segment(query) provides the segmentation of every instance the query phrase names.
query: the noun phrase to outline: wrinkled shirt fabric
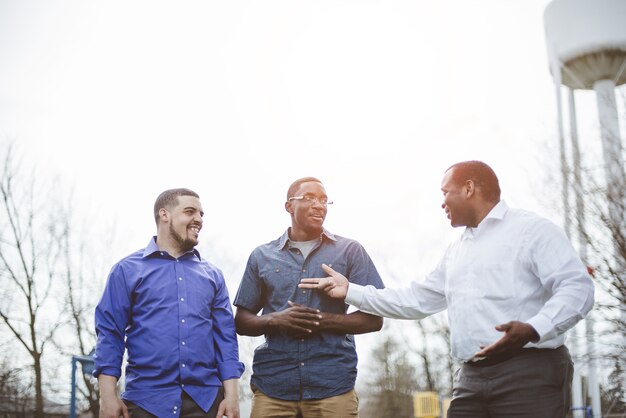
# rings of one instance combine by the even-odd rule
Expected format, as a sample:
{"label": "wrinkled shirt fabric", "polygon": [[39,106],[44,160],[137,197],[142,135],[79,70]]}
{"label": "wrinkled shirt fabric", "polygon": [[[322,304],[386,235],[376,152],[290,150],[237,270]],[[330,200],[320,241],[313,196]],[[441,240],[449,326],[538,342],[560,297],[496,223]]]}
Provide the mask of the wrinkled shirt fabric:
{"label": "wrinkled shirt fabric", "polygon": [[118,262],[110,272],[104,292],[95,312],[95,321],[97,337],[94,376],[104,374],[120,378],[124,351],[127,350],[127,363],[125,371],[125,389],[121,397],[160,417],[177,417],[181,408],[181,396],[183,389],[206,412],[215,400],[222,381],[240,377],[244,368],[238,357],[238,346],[231,306],[222,272],[206,260],[194,249],[176,258],[158,249],[154,236],[146,248],[136,252]]}
{"label": "wrinkled shirt fabric", "polygon": [[524,347],[556,348],[564,344],[565,333],[589,312],[594,302],[594,286],[589,274],[564,232],[552,222],[527,211],[511,209],[501,200],[476,228],[466,227],[460,238],[449,246],[435,269],[421,282],[413,281],[409,288],[377,291],[370,287],[349,285],[346,302],[357,307],[363,311],[394,318],[417,319],[448,309],[452,355],[459,361],[475,360],[474,355],[482,345],[492,344],[504,335],[494,327],[513,320],[529,323],[538,333],[540,340]]}

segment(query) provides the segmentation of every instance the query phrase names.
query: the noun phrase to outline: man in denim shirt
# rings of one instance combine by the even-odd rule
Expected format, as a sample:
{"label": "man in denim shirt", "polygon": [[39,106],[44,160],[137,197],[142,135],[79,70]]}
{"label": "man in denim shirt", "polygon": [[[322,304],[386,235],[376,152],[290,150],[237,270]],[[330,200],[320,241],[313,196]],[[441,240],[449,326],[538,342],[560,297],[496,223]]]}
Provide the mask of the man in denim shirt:
{"label": "man in denim shirt", "polygon": [[264,334],[266,339],[255,351],[251,384],[254,393],[251,418],[294,417],[311,418],[316,417],[358,417],[358,399],[354,390],[357,371],[357,357],[353,335],[381,330],[383,318],[358,311],[347,314],[347,306],[341,301],[333,300],[321,292],[297,289],[300,279],[322,273],[321,264],[329,264],[348,277],[351,282],[383,288],[383,283],[370,257],[358,242],[332,234],[323,228],[329,202],[323,185],[318,179],[307,177],[296,181],[289,187],[285,207],[291,218],[291,227],[280,238],[256,248],[250,256],[234,304],[238,307],[235,318],[237,332],[241,335],[258,336]]}

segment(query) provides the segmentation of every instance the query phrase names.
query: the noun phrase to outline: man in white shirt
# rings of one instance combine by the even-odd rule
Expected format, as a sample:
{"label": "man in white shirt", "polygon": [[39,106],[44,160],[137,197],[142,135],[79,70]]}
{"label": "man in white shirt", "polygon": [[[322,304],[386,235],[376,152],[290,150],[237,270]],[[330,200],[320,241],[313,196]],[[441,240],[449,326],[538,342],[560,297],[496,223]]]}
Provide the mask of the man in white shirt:
{"label": "man in white shirt", "polygon": [[329,296],[341,299],[365,312],[398,319],[419,319],[448,308],[451,335],[452,355],[463,364],[456,375],[448,418],[477,417],[492,418],[505,417],[546,418],[565,417],[568,411],[573,367],[569,353],[564,345],[564,333],[586,315],[593,306],[594,287],[585,267],[561,229],[548,220],[526,211],[511,209],[501,200],[498,179],[490,166],[478,161],[467,161],[452,165],[445,173],[441,187],[444,197],[442,206],[453,227],[467,227],[461,237],[449,246],[434,271],[421,282],[413,282],[408,289],[380,289],[348,283],[344,277],[327,266],[322,267],[330,277],[303,279],[299,287],[323,290]]}

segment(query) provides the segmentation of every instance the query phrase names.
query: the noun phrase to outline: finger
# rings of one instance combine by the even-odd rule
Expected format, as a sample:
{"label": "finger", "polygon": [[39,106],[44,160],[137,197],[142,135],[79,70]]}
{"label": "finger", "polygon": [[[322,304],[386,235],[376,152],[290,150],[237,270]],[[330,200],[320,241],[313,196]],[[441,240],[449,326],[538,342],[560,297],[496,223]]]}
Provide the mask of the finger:
{"label": "finger", "polygon": [[481,350],[474,355],[476,356],[483,357],[487,356],[492,355],[502,350],[503,343],[504,345],[503,340],[507,337],[504,337],[489,345],[485,346],[481,346],[482,350]]}
{"label": "finger", "polygon": [[124,403],[122,407],[122,412],[123,418],[130,418],[130,417],[127,406]]}
{"label": "finger", "polygon": [[302,280],[298,286],[299,288],[314,289],[324,290],[329,287],[333,285],[332,280],[325,278],[307,278]]}
{"label": "finger", "polygon": [[306,325],[315,324],[313,325],[318,325],[317,321],[323,318],[319,313],[315,312],[293,312],[291,316],[291,321],[296,323],[300,323]]}
{"label": "finger", "polygon": [[309,307],[295,303],[291,301],[288,301],[289,306],[292,308],[291,311],[294,314],[316,314],[321,313],[319,309]]}
{"label": "finger", "polygon": [[337,272],[329,266],[325,264],[321,264],[323,265],[321,266],[324,271],[331,276],[332,276],[338,273]]}
{"label": "finger", "polygon": [[312,328],[314,327],[312,325],[311,328],[307,328],[293,324],[289,324],[291,325],[286,329],[292,334],[309,334],[313,332]]}
{"label": "finger", "polygon": [[501,332],[505,332],[511,329],[512,327],[512,323],[510,322],[507,323],[498,325],[495,328],[496,330]]}
{"label": "finger", "polygon": [[216,418],[223,418],[223,417],[225,413],[225,409],[224,402],[222,401],[219,406],[217,413]]}
{"label": "finger", "polygon": [[324,280],[321,278],[302,278],[300,282],[302,285],[303,283],[310,284],[317,284],[322,280]]}
{"label": "finger", "polygon": [[474,354],[475,357],[487,357],[491,353],[493,345],[490,346],[482,347],[482,350],[479,351]]}

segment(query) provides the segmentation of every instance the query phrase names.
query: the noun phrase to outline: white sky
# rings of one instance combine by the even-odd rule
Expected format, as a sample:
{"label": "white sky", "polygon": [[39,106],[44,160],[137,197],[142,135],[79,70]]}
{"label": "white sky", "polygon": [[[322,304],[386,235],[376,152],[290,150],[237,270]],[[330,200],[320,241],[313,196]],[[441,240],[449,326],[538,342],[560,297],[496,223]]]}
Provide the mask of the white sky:
{"label": "white sky", "polygon": [[[282,207],[287,186],[296,178],[311,175],[321,178],[335,204],[329,212],[326,225],[332,232],[360,240],[382,269],[389,268],[404,282],[429,272],[445,245],[460,231],[451,230],[441,208],[440,181],[443,171],[455,161],[483,159],[499,173],[504,198],[512,205],[544,212],[536,188],[545,182],[548,166],[557,167],[556,141],[556,106],[544,40],[543,13],[547,0],[467,0],[197,1],[0,1],[0,140],[13,138],[44,173],[61,174],[68,188],[73,186],[80,209],[91,215],[95,225],[116,219],[119,239],[111,250],[113,261],[145,245],[155,229],[151,213],[154,200],[163,189],[188,186],[200,194],[206,214],[202,240],[240,265],[229,279],[233,297],[246,257],[255,246],[279,236],[290,222]],[[597,143],[594,98],[584,91],[578,95],[582,140]],[[93,239],[108,243],[108,237],[95,234]]]}
{"label": "white sky", "polygon": [[546,151],[544,143],[556,138],[554,97],[544,44],[542,14],[546,1],[335,1],[160,2],[0,1],[0,136],[18,141],[27,157],[36,161],[44,173],[59,173],[87,207],[99,209],[99,220],[116,218],[123,239],[114,256],[118,258],[144,245],[154,228],[150,210],[157,194],[166,188],[186,186],[199,191],[207,214],[203,238],[243,261],[254,246],[278,236],[290,221],[282,206],[287,186],[293,179],[310,174],[322,179],[335,203],[326,221],[329,230],[360,240],[373,254],[400,250],[402,258],[420,256],[415,245],[442,247],[452,233],[440,208],[440,175],[452,162],[480,158],[492,165],[500,177],[504,196],[513,206],[536,206],[531,188],[543,179],[536,157]]}

